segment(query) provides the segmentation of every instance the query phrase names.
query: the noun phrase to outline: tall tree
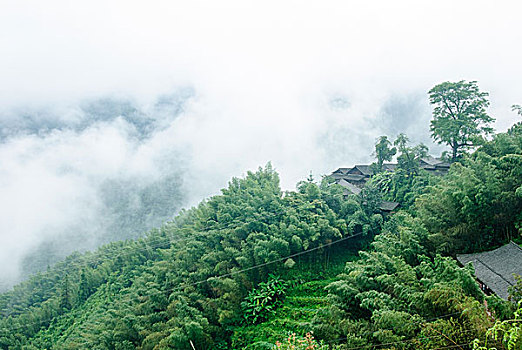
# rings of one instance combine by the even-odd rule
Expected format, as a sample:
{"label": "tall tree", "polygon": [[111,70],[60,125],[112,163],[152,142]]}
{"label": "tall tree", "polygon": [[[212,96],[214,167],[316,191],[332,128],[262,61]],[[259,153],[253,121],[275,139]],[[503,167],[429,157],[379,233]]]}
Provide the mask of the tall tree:
{"label": "tall tree", "polygon": [[66,273],[64,277],[60,292],[60,296],[59,303],[60,308],[64,310],[68,310],[71,309],[72,305],[71,300],[71,290],[68,273]]}
{"label": "tall tree", "polygon": [[428,147],[421,143],[413,147],[408,146],[409,142],[409,138],[405,134],[401,133],[394,142],[394,144],[397,148],[400,154],[397,158],[398,164],[398,168],[404,171],[406,175],[410,176],[410,181],[412,175],[417,175],[420,165],[420,160],[428,155]]}
{"label": "tall tree", "polygon": [[463,80],[458,82],[445,82],[435,86],[429,92],[430,103],[434,105],[433,116],[430,128],[433,138],[439,143],[444,143],[450,146],[452,151],[452,161],[454,161],[462,155],[465,150],[478,145],[485,135],[492,133],[493,129],[488,125],[495,120],[485,112],[489,104],[487,92],[481,92],[478,87],[476,81],[467,82]]}
{"label": "tall tree", "polygon": [[392,147],[392,143],[388,140],[387,136],[380,136],[377,141],[375,145],[375,150],[373,155],[377,158],[377,163],[373,164],[375,172],[381,172],[384,161],[391,161],[393,156],[396,154],[397,150],[395,147]]}

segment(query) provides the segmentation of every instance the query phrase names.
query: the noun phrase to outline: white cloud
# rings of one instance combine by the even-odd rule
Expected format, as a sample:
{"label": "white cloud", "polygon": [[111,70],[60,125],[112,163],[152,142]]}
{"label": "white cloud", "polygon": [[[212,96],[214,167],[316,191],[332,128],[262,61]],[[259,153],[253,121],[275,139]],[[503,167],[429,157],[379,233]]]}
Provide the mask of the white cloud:
{"label": "white cloud", "polygon": [[[450,80],[478,80],[481,88],[491,93],[492,113],[497,119],[497,129],[504,130],[518,118],[508,107],[514,103],[522,103],[521,30],[519,15],[522,6],[518,2],[462,1],[358,1],[147,1],[100,1],[78,2],[62,1],[3,1],[0,12],[0,114],[6,124],[20,116],[21,106],[29,110],[51,110],[41,120],[55,119],[63,128],[50,133],[32,132],[4,140],[0,147],[0,185],[3,194],[0,203],[7,219],[0,222],[0,245],[19,259],[33,245],[53,234],[84,220],[91,223],[100,218],[99,185],[108,180],[131,178],[143,184],[163,179],[169,174],[182,172],[187,203],[194,204],[202,197],[216,192],[232,176],[237,176],[271,160],[281,173],[283,187],[291,188],[312,169],[317,174],[329,172],[335,167],[368,160],[375,137],[383,132],[397,132],[401,127],[419,141],[428,139],[429,108],[426,91],[439,82]],[[177,118],[165,118],[146,139],[137,137],[133,125],[121,118],[93,121],[79,129],[85,115],[76,107],[80,101],[106,95],[134,96],[142,105],[150,104],[158,95],[179,86],[191,86],[196,93]],[[402,107],[406,117],[396,117],[393,128],[381,120]],[[407,114],[409,106],[421,115]],[[13,117],[13,107],[19,112]]]}

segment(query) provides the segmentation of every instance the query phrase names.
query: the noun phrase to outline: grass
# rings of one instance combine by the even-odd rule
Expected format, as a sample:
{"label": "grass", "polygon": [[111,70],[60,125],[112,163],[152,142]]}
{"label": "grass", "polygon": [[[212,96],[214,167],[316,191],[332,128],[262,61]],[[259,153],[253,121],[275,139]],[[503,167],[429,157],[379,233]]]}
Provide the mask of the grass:
{"label": "grass", "polygon": [[324,260],[319,264],[308,261],[297,261],[296,265],[287,275],[285,279],[290,280],[292,285],[288,290],[282,305],[264,322],[254,325],[243,325],[235,329],[232,338],[233,348],[258,350],[265,349],[272,349],[274,342],[283,340],[291,333],[303,336],[312,330],[311,322],[319,309],[324,308],[328,305],[326,286],[337,279],[336,276],[343,271],[347,261],[352,261],[358,257],[352,251],[341,248],[331,252],[330,259]]}

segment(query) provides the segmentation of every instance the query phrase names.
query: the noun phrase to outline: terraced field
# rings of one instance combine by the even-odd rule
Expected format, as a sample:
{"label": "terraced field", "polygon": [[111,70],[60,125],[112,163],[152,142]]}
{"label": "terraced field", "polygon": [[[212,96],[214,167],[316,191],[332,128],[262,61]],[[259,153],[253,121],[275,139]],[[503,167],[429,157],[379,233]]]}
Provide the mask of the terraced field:
{"label": "terraced field", "polygon": [[273,349],[273,344],[284,339],[293,333],[303,336],[312,330],[311,322],[318,310],[328,306],[326,286],[336,280],[336,276],[341,273],[347,261],[355,259],[356,255],[343,253],[335,254],[328,268],[315,274],[311,273],[296,272],[296,274],[305,277],[293,281],[288,290],[282,306],[277,309],[266,321],[255,325],[245,326],[234,329],[233,344],[235,349],[249,349],[254,350]]}
{"label": "terraced field", "polygon": [[289,334],[294,333],[298,335],[304,335],[312,329],[311,322],[317,311],[327,305],[327,292],[325,288],[335,278],[330,278],[302,283],[295,286],[289,290],[282,306],[266,321],[258,325],[245,327],[237,330],[235,336],[237,342],[248,338],[250,343],[246,349],[271,349],[272,344],[276,341],[286,338]]}

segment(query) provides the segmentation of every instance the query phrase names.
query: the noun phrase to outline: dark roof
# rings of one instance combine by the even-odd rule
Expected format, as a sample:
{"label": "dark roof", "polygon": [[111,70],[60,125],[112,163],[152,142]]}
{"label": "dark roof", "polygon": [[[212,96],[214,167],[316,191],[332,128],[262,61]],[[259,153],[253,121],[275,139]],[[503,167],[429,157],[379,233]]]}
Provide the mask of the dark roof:
{"label": "dark roof", "polygon": [[473,254],[467,254],[457,255],[457,259],[461,264],[465,265],[471,261],[475,269],[475,274],[478,279],[485,284],[496,294],[507,301],[508,293],[508,288],[516,283],[514,274],[522,275],[522,248],[511,241],[510,243],[491,251]]}
{"label": "dark roof", "polygon": [[428,157],[425,157],[420,160],[420,164],[422,168],[434,168],[432,169],[439,168],[448,168],[450,167],[450,163],[446,162],[441,158],[437,158],[430,156],[426,156]]}
{"label": "dark roof", "polygon": [[[355,166],[347,171],[346,170],[346,174],[351,174],[351,173],[356,171],[357,170],[367,177],[372,175],[375,173],[372,169],[371,165],[355,165]],[[397,164],[395,163],[384,163],[383,166],[383,170],[388,171],[395,171]]]}
{"label": "dark roof", "polygon": [[343,167],[341,168],[339,168],[332,173],[332,175],[337,174],[342,174],[344,175],[349,170],[353,168],[349,168]]}
{"label": "dark roof", "polygon": [[443,161],[438,158],[437,158],[430,156],[429,156],[422,158],[420,161],[421,165],[424,164],[431,166],[434,166],[439,163]]}
{"label": "dark roof", "polygon": [[346,176],[345,174],[339,173],[332,173],[330,176],[336,180],[342,178]]}
{"label": "dark roof", "polygon": [[340,181],[338,180],[343,179],[348,182],[355,182],[366,181],[367,179],[368,178],[364,175],[354,174],[348,174],[344,171],[348,170],[352,170],[354,168],[339,168],[339,169],[335,171],[330,175],[336,181]]}
{"label": "dark roof", "polygon": [[399,205],[399,203],[398,202],[386,201],[382,201],[379,206],[379,209],[383,211],[390,212],[396,209]]}
{"label": "dark roof", "polygon": [[[330,176],[337,180],[341,179],[341,178],[349,182],[356,182],[365,181],[366,179],[374,174],[371,165],[358,164],[351,168],[345,167],[337,168]],[[429,156],[420,160],[420,167],[436,175],[444,175],[451,165],[440,158]],[[383,171],[395,171],[398,165],[395,163],[383,163]]]}
{"label": "dark roof", "polygon": [[383,169],[386,170],[391,171],[395,171],[396,167],[397,169],[398,164],[394,163],[387,163],[383,164]]}
{"label": "dark roof", "polygon": [[[356,194],[360,193],[361,191],[362,190],[358,187],[354,185],[343,179],[340,179],[336,181],[336,183],[342,186],[351,193]],[[350,193],[345,193],[346,195]]]}
{"label": "dark roof", "polygon": [[439,168],[449,169],[451,165],[452,164],[444,162],[442,163],[436,164],[436,168],[440,169]]}
{"label": "dark roof", "polygon": [[342,177],[342,178],[349,182],[350,181],[363,181],[367,180],[367,177],[363,176],[365,175],[351,174],[347,174]]}
{"label": "dark roof", "polygon": [[355,165],[353,168],[348,171],[348,173],[350,173],[355,170],[355,169],[360,171],[363,175],[369,176],[373,174],[373,172],[371,169],[370,165]]}

